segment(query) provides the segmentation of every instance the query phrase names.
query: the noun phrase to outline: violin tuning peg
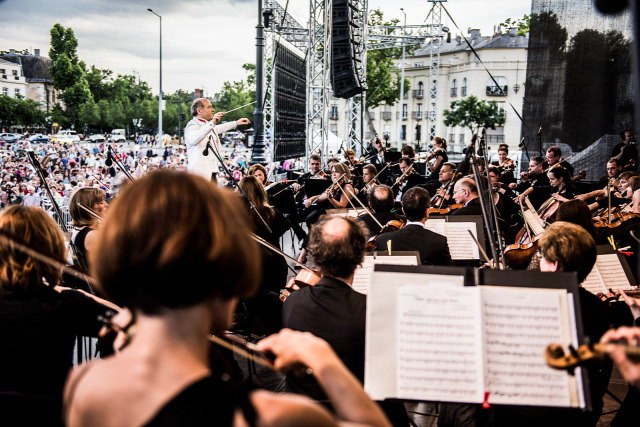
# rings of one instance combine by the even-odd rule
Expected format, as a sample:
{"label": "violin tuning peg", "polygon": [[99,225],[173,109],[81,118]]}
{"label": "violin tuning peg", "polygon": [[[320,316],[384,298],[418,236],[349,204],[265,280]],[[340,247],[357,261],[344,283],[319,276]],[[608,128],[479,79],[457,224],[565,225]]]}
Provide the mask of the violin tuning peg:
{"label": "violin tuning peg", "polygon": [[554,343],[555,344],[550,344],[547,348],[547,352],[549,355],[555,359],[562,358],[565,354],[563,349],[561,345]]}

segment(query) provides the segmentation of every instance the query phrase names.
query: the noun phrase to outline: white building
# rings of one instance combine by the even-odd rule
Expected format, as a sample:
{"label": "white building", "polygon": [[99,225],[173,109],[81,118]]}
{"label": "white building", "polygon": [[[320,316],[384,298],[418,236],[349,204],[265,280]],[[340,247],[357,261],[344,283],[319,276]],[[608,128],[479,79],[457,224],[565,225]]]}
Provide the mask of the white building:
{"label": "white building", "polygon": [[[508,33],[485,37],[481,36],[479,30],[471,30],[468,39],[485,65],[503,89],[506,96],[498,89],[481,63],[477,59],[465,41],[459,36],[448,43],[443,41],[440,48],[440,63],[436,102],[437,108],[436,136],[447,138],[450,153],[461,153],[463,147],[469,143],[472,135],[467,128],[445,126],[443,110],[450,108],[451,102],[473,95],[481,100],[496,101],[506,112],[505,126],[492,130],[487,128],[487,138],[490,148],[496,150],[498,143],[508,143],[511,152],[517,151],[520,138],[521,122],[509,104],[510,102],[521,115],[524,95],[524,84],[526,77],[528,36],[517,36],[515,29]],[[400,145],[412,144],[417,148],[420,143],[423,149],[429,142],[429,126],[426,117],[431,99],[429,95],[429,79],[430,45],[426,44],[405,59],[405,77],[410,83],[410,89],[402,101],[392,106],[381,106],[370,112],[376,132],[381,136],[388,134],[390,146],[398,146],[398,129],[400,124]],[[346,140],[346,106],[344,100],[334,99],[331,103],[329,130]]]}
{"label": "white building", "polygon": [[23,73],[21,65],[0,58],[0,94],[6,96],[13,98],[26,97],[27,95],[27,83]]}
{"label": "white building", "polygon": [[[52,64],[52,60],[46,57],[40,55],[40,49],[35,49],[33,53],[27,50],[21,51],[11,49],[8,51],[0,51],[0,72],[3,69],[19,70],[18,74],[21,78],[22,85],[20,93],[23,97],[34,100],[40,105],[40,109],[47,112],[52,109],[56,102],[60,102],[59,97],[60,92],[54,89],[52,80],[49,71]],[[0,79],[0,86],[5,87],[4,80]],[[12,92],[10,96],[15,97]]]}

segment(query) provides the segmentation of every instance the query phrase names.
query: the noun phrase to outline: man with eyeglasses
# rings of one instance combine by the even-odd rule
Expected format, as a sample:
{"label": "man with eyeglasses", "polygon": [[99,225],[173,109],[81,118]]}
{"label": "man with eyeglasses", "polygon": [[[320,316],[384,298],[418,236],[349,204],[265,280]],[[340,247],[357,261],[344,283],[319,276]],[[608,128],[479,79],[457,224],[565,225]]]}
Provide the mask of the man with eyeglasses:
{"label": "man with eyeglasses", "polygon": [[462,178],[455,184],[454,188],[453,197],[457,204],[463,204],[464,206],[455,210],[449,215],[482,215],[482,211],[476,184],[471,178]]}

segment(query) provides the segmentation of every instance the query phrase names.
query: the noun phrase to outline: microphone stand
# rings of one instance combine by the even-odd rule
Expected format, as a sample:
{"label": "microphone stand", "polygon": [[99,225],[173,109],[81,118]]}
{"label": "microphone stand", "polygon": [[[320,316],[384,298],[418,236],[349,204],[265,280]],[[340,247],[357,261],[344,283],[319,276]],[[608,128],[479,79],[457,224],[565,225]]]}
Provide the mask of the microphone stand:
{"label": "microphone stand", "polygon": [[[111,148],[109,147],[107,158],[107,160],[111,159],[111,161],[115,163],[118,168],[126,175],[129,180],[134,181],[134,179],[127,169],[125,169],[121,162],[111,153]],[[105,164],[106,166],[106,161]]]}
{"label": "microphone stand", "polygon": [[[483,221],[487,228],[489,241],[495,265],[500,266],[502,258],[498,256],[498,250],[502,253],[502,247],[496,239],[498,235],[497,218],[493,201],[493,193],[490,184],[488,189],[485,189],[477,163],[477,157],[473,151],[471,154],[471,165],[478,190],[482,213]],[[484,143],[484,138],[480,138],[479,149],[486,150]],[[488,184],[490,182],[488,168],[485,163],[485,170],[487,173]],[[492,209],[491,214],[488,210]]]}
{"label": "microphone stand", "polygon": [[212,136],[210,135],[205,148],[203,155],[208,155],[209,149],[213,153],[227,174],[230,178],[233,187],[239,191],[247,200],[249,204],[251,210],[253,210],[261,221],[267,230],[270,235],[274,233],[265,220],[255,207],[252,201],[239,185],[237,180],[233,176],[231,172],[224,163],[220,155],[211,143]]}
{"label": "microphone stand", "polygon": [[539,144],[539,155],[542,157],[544,157],[543,151],[542,140],[542,127],[541,125],[537,133],[537,136]]}
{"label": "microphone stand", "polygon": [[523,148],[527,157],[527,160],[530,160],[530,156],[525,142],[526,136],[523,136],[519,145],[519,147]]}

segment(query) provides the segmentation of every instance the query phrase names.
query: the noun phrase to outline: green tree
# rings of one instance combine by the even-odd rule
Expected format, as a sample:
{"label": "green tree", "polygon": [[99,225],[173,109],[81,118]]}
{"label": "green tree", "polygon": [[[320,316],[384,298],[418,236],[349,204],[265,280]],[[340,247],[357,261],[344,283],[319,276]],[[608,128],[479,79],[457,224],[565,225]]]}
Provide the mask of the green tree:
{"label": "green tree", "polygon": [[45,124],[45,113],[38,108],[39,104],[33,100],[20,98],[14,99],[4,95],[0,95],[0,124],[2,127],[23,126],[37,126]]}
{"label": "green tree", "polygon": [[[368,108],[375,108],[382,104],[393,105],[399,100],[400,82],[401,78],[394,61],[400,60],[402,56],[402,48],[390,48],[388,49],[369,50],[367,53],[367,72],[366,79],[368,88],[367,92],[366,103]],[[393,19],[389,21],[384,21],[383,12],[377,9],[370,12],[369,17],[369,26],[398,25],[399,19]],[[417,46],[406,46],[404,54],[409,55],[413,53]],[[405,79],[404,90],[406,95],[410,89],[410,83],[408,79]]]}
{"label": "green tree", "polygon": [[[248,73],[247,80],[243,80],[231,82],[225,81],[221,91],[217,93],[215,97],[216,101],[213,104],[216,111],[228,111],[249,103],[255,100],[255,72],[256,68],[254,64],[245,64],[241,67]],[[234,121],[244,117],[252,119],[255,107],[253,104],[227,114],[223,117],[223,121]]]}
{"label": "green tree", "polygon": [[505,122],[506,118],[505,112],[500,109],[496,101],[487,102],[472,95],[461,100],[455,101],[450,104],[450,109],[445,109],[443,112],[445,118],[443,123],[447,126],[459,126],[467,128],[471,130],[472,134],[477,134],[480,128],[488,128],[495,129],[496,126],[503,126]]}
{"label": "green tree", "polygon": [[529,32],[531,23],[530,22],[531,20],[529,15],[525,14],[523,18],[515,20],[508,17],[504,22],[498,24],[506,29],[514,27],[518,27],[517,35],[524,36]]}
{"label": "green tree", "polygon": [[61,98],[64,102],[65,106],[65,112],[68,122],[80,126],[82,121],[79,119],[80,105],[88,101],[91,94],[88,83],[85,77],[86,71],[84,62],[78,60],[77,51],[78,42],[71,28],[65,28],[57,22],[52,28],[50,32],[51,38],[51,47],[48,54],[53,61],[50,71],[55,88],[62,91]]}

